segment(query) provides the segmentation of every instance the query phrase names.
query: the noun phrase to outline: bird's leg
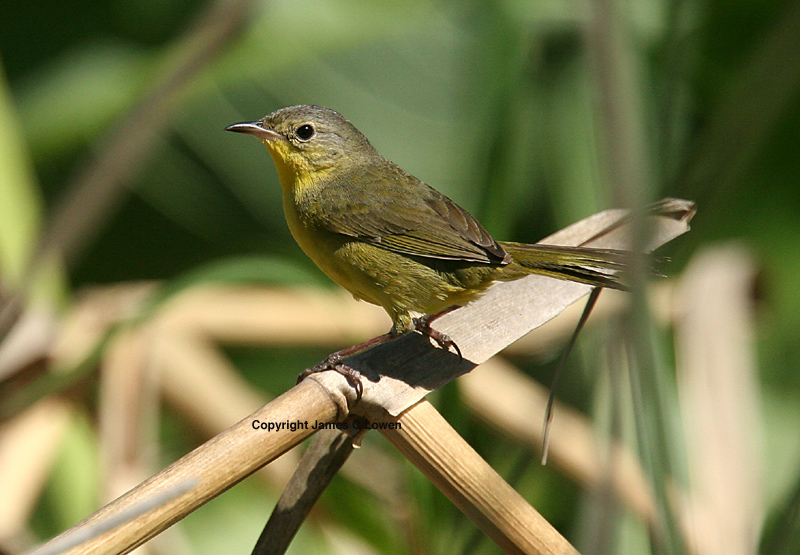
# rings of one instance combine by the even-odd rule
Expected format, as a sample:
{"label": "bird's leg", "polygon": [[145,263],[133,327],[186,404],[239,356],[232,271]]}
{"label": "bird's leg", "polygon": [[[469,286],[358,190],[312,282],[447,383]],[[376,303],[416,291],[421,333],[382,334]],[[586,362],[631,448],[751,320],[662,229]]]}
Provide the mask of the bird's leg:
{"label": "bird's leg", "polygon": [[362,352],[370,348],[387,342],[396,337],[393,331],[373,338],[361,343],[335,352],[329,355],[326,359],[312,367],[302,372],[298,378],[297,383],[299,383],[308,376],[312,374],[329,370],[334,370],[344,376],[350,384],[356,391],[358,401],[363,395],[363,385],[361,381],[362,377],[358,371],[343,363],[344,360]]}
{"label": "bird's leg", "polygon": [[314,373],[330,369],[337,364],[348,358],[365,351],[370,348],[388,342],[397,336],[392,332],[388,332],[358,344],[335,352],[331,354],[324,360],[313,367],[310,373]]}
{"label": "bird's leg", "polygon": [[458,355],[460,360],[464,360],[459,347],[449,336],[431,327],[432,322],[444,315],[460,307],[458,306],[452,306],[438,313],[423,316],[412,319],[413,329],[430,338],[438,344],[440,348],[447,350],[452,347]]}
{"label": "bird's leg", "polygon": [[[329,370],[334,370],[344,376],[356,392],[359,401],[363,393],[362,374],[342,361],[348,358],[365,351],[375,346],[386,343],[400,335],[393,326],[392,331],[373,338],[366,341],[330,354],[326,359],[301,373],[296,383],[299,383],[308,376],[312,374]],[[450,337],[443,333],[431,328],[431,323],[440,317],[454,310],[460,306],[452,306],[436,314],[426,315],[412,319],[412,326],[410,331],[417,331],[430,338],[438,344],[440,348],[449,350],[451,346],[463,361],[460,349]]]}

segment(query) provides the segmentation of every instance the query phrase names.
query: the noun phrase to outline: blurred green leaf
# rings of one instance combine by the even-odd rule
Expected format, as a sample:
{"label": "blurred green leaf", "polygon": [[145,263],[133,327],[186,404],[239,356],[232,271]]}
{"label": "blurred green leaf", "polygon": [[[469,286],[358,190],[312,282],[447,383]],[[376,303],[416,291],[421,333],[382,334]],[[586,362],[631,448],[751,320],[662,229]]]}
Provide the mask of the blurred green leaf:
{"label": "blurred green leaf", "polygon": [[82,520],[89,514],[100,507],[98,494],[100,482],[99,463],[99,452],[93,427],[87,414],[76,412],[64,440],[62,449],[46,493],[51,520],[47,524],[50,534],[58,533]]}
{"label": "blurred green leaf", "polygon": [[150,74],[148,66],[151,60],[147,53],[118,41],[89,42],[65,53],[34,74],[28,76],[15,92],[22,123],[31,146],[37,157],[46,160],[57,154],[75,150],[97,138],[122,112],[133,104]]}
{"label": "blurred green leaf", "polygon": [[41,221],[41,200],[32,165],[27,153],[2,68],[0,68],[0,199],[0,281],[6,281],[17,285],[28,262],[38,234]]}
{"label": "blurred green leaf", "polygon": [[0,66],[0,200],[0,279],[0,290],[20,291],[28,301],[42,304],[48,311],[55,310],[55,305],[65,294],[65,280],[62,267],[57,259],[46,260],[35,276],[26,275],[36,249],[42,222],[42,198],[18,120],[3,74]]}

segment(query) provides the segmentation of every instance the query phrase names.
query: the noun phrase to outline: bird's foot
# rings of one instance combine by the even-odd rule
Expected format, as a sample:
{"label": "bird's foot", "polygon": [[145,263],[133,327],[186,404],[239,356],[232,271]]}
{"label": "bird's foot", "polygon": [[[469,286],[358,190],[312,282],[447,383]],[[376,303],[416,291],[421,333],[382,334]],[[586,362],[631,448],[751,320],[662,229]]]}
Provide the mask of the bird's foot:
{"label": "bird's foot", "polygon": [[311,368],[304,371],[298,376],[297,382],[298,384],[310,375],[330,370],[334,370],[343,376],[353,388],[356,393],[356,401],[361,400],[363,393],[363,386],[361,373],[349,366],[341,362],[333,362],[336,358],[333,354],[325,360]]}
{"label": "bird's foot", "polygon": [[449,351],[451,346],[458,355],[460,360],[464,360],[459,347],[449,336],[431,327],[432,322],[438,318],[460,307],[452,306],[445,310],[435,314],[418,317],[412,320],[413,324],[415,330],[432,339],[441,348]]}
{"label": "bird's foot", "polygon": [[326,359],[301,373],[296,383],[299,383],[311,374],[332,370],[336,371],[345,377],[349,384],[356,390],[357,401],[361,399],[363,392],[362,374],[343,362],[348,358],[364,351],[372,347],[387,342],[396,336],[390,332],[376,337],[362,343],[340,350],[329,355]]}

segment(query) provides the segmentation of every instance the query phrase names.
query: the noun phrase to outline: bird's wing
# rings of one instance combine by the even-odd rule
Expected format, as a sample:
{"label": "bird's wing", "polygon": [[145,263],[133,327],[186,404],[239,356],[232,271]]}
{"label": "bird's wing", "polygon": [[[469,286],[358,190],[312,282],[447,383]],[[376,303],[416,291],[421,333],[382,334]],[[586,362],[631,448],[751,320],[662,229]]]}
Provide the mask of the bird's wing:
{"label": "bird's wing", "polygon": [[337,233],[351,236],[395,252],[423,257],[493,264],[505,264],[510,262],[510,256],[471,215],[448,198],[399,168],[393,166],[380,172],[361,171],[356,179],[346,175],[320,189],[315,197],[316,205],[321,211],[313,220],[315,224]]}

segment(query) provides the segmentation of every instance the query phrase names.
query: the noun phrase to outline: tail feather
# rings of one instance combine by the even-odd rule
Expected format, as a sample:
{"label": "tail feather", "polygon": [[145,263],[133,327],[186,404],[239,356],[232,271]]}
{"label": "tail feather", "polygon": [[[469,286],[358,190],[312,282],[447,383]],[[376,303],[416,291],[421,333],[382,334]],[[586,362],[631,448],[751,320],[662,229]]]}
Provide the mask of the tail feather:
{"label": "tail feather", "polygon": [[511,256],[514,264],[521,266],[527,272],[585,284],[622,290],[630,289],[620,275],[620,271],[630,265],[631,252],[619,250],[534,244],[527,244],[503,242],[501,244]]}

